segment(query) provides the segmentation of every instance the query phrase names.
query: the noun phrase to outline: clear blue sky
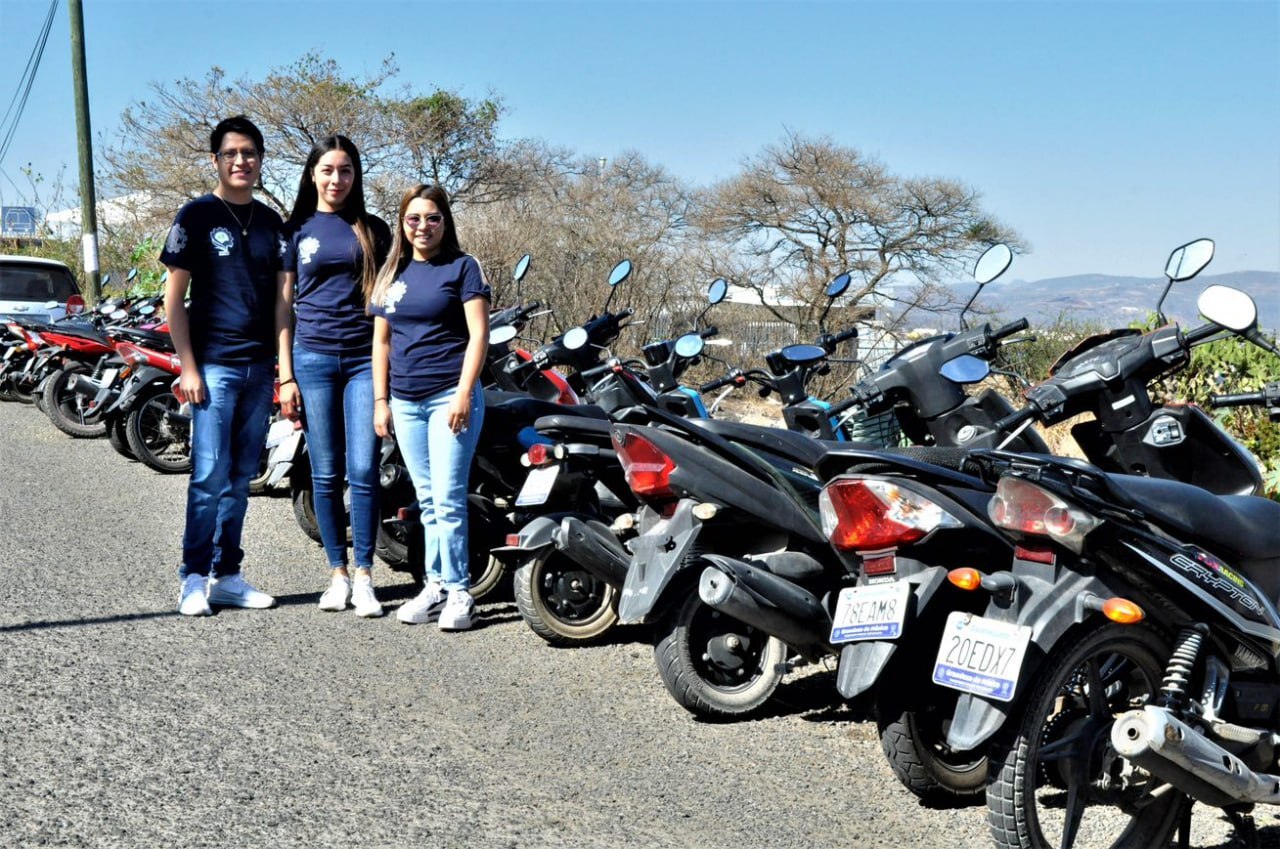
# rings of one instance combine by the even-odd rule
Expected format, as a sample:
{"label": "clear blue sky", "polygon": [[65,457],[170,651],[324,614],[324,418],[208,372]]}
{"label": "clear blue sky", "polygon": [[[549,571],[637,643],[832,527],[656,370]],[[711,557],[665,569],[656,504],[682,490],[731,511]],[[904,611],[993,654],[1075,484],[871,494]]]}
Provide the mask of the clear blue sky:
{"label": "clear blue sky", "polygon": [[[1028,239],[1034,252],[1018,259],[1009,277],[1032,279],[1081,273],[1158,276],[1172,246],[1206,235],[1219,245],[1211,271],[1280,270],[1280,2],[1273,0],[1062,2],[765,2],[639,2],[624,0],[494,2],[275,0],[84,0],[92,118],[95,136],[112,135],[123,106],[151,95],[149,84],[202,75],[216,63],[233,78],[288,64],[310,48],[335,59],[349,72],[374,69],[394,51],[404,79],[425,91],[439,86],[478,98],[494,91],[511,110],[500,127],[506,137],[538,137],[598,157],[632,149],[699,185],[730,176],[744,159],[791,130],[831,138],[879,157],[894,173],[955,178],[981,190],[986,207]],[[66,0],[62,0],[30,102],[0,173],[0,199],[9,204],[26,162],[48,176],[65,163],[72,183],[77,175]],[[0,103],[8,104],[48,6],[48,0],[0,0]]]}

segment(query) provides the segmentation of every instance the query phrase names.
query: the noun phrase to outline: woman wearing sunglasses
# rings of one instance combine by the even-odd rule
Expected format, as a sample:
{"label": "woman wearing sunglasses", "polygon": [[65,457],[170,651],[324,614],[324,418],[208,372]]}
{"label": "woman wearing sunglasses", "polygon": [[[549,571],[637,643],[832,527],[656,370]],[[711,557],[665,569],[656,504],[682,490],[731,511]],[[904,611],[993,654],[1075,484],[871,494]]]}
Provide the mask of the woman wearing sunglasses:
{"label": "woman wearing sunglasses", "polygon": [[[351,604],[359,617],[378,617],[383,613],[371,579],[378,518],[378,439],[373,427],[372,317],[366,311],[378,268],[390,248],[391,236],[387,223],[365,211],[360,155],[355,145],[343,135],[332,135],[316,144],[305,163],[294,205],[284,235],[285,294],[296,316],[293,328],[281,334],[279,355],[280,400],[283,414],[294,419],[302,416],[310,456],[316,520],[331,571],[330,584],[319,599],[320,610],[341,611]],[[350,487],[350,517],[355,574],[348,572],[345,512],[342,487],[344,470]]]}
{"label": "woman wearing sunglasses", "polygon": [[441,630],[463,630],[471,627],[475,605],[470,595],[467,544],[467,488],[469,471],[483,421],[483,395],[478,380],[486,355],[491,292],[478,262],[460,248],[446,192],[438,186],[418,185],[406,192],[399,205],[398,235],[378,276],[369,311],[375,315],[373,337],[374,428],[383,437],[393,430],[418,497],[424,531],[426,584],[421,593],[400,607],[396,618],[411,625],[436,621]]}

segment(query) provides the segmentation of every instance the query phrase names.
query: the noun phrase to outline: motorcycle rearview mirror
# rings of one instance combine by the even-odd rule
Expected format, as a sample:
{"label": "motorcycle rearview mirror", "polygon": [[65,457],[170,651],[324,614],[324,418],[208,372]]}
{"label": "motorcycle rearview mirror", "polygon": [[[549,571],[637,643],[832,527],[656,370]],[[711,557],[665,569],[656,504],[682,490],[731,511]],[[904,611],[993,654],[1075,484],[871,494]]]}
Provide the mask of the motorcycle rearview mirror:
{"label": "motorcycle rearview mirror", "polygon": [[128,314],[124,309],[116,309],[109,314],[109,318],[113,320],[119,321],[127,318]]}
{"label": "motorcycle rearview mirror", "polygon": [[160,284],[164,285],[167,281],[169,274],[167,268],[162,274],[159,281]]}
{"label": "motorcycle rearview mirror", "polygon": [[582,327],[578,326],[566,331],[562,338],[562,343],[567,350],[577,350],[586,346],[589,340],[588,332]]}
{"label": "motorcycle rearview mirror", "polygon": [[104,288],[110,284],[112,278],[110,272],[106,272],[103,276],[101,280],[100,285]]}
{"label": "motorcycle rearview mirror", "polygon": [[517,334],[517,329],[512,325],[505,325],[492,328],[489,333],[489,345],[494,346],[504,344],[515,338]]}
{"label": "motorcycle rearview mirror", "polygon": [[1215,284],[1208,287],[1201,293],[1197,301],[1197,308],[1200,314],[1216,325],[1242,334],[1256,325],[1257,317],[1256,303],[1247,293],[1227,286]]}
{"label": "motorcycle rearview mirror", "polygon": [[835,300],[848,289],[851,282],[851,274],[846,271],[837,276],[828,283],[824,290],[827,302],[818,320],[819,329],[825,334],[825,320]]}
{"label": "motorcycle rearview mirror", "polygon": [[807,365],[825,359],[827,355],[826,350],[819,345],[801,344],[795,344],[784,347],[780,351],[781,356],[793,365]]}
{"label": "motorcycle rearview mirror", "polygon": [[109,315],[114,312],[116,308],[116,303],[109,301],[101,304],[98,308],[99,313],[105,315]]}
{"label": "motorcycle rearview mirror", "polygon": [[717,278],[709,285],[707,293],[708,305],[714,305],[723,301],[727,294],[728,286],[728,282],[723,278]]}
{"label": "motorcycle rearview mirror", "polygon": [[526,253],[518,260],[513,270],[512,278],[514,282],[519,283],[525,276],[530,266],[531,260],[531,255]]}
{"label": "motorcycle rearview mirror", "polygon": [[1215,244],[1211,239],[1203,238],[1185,244],[1174,249],[1168,258],[1164,272],[1167,282],[1156,305],[1156,312],[1159,323],[1168,323],[1162,308],[1173,283],[1191,279],[1201,272],[1209,263],[1213,256]]}
{"label": "motorcycle rearview mirror", "polygon": [[138,311],[140,315],[147,316],[151,315],[156,312],[156,307],[152,304],[146,304],[140,307]]}
{"label": "motorcycle rearview mirror", "polygon": [[608,280],[611,290],[604,309],[607,313],[617,286],[627,279],[631,275],[633,268],[632,260],[624,259],[615,265],[611,271]]}
{"label": "motorcycle rearview mirror", "polygon": [[697,356],[703,351],[705,344],[704,339],[698,334],[693,333],[683,335],[676,340],[674,347],[674,351],[677,356],[684,358],[692,358]]}
{"label": "motorcycle rearview mirror", "polygon": [[132,282],[136,279],[138,275],[138,270],[135,268],[131,268],[126,277],[126,282]]}
{"label": "motorcycle rearview mirror", "polygon": [[969,354],[964,354],[947,361],[939,370],[940,375],[957,384],[971,384],[980,382],[990,374],[990,364],[985,360]]}
{"label": "motorcycle rearview mirror", "polygon": [[973,274],[978,286],[960,312],[959,323],[962,330],[967,329],[966,314],[984,287],[989,283],[1000,277],[1011,265],[1013,257],[1012,251],[1005,243],[998,243],[991,246],[980,255],[975,265]]}

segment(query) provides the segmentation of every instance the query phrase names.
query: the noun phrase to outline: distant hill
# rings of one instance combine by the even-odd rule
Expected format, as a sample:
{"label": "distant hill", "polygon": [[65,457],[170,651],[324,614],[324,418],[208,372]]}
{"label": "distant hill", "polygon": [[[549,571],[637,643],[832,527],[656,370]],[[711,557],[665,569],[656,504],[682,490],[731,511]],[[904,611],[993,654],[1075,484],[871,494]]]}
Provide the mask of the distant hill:
{"label": "distant hill", "polygon": [[[1098,273],[1032,281],[998,279],[984,289],[975,306],[996,313],[1005,318],[1028,316],[1033,325],[1054,322],[1060,315],[1113,327],[1143,319],[1153,311],[1166,280],[1161,278],[1116,277]],[[1198,315],[1196,301],[1202,291],[1212,284],[1228,285],[1249,293],[1258,305],[1260,326],[1273,331],[1280,328],[1280,272],[1244,271],[1215,275],[1204,275],[1173,285],[1163,309],[1167,317],[1192,324]],[[958,292],[969,293],[975,284],[956,284]]]}

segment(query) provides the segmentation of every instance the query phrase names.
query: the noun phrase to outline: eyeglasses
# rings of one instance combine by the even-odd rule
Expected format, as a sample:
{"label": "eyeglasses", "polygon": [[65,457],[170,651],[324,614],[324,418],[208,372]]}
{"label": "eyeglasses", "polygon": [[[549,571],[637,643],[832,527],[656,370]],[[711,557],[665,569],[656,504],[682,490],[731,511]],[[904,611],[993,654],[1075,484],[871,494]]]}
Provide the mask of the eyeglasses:
{"label": "eyeglasses", "polygon": [[247,162],[254,162],[260,160],[260,154],[257,150],[251,149],[235,150],[237,149],[230,149],[215,153],[214,156],[225,163],[230,163],[235,161],[237,157],[241,158]]}
{"label": "eyeglasses", "polygon": [[412,230],[416,230],[423,226],[436,227],[441,225],[444,220],[443,214],[436,213],[423,216],[417,215],[411,215],[405,216],[404,221],[405,226]]}

